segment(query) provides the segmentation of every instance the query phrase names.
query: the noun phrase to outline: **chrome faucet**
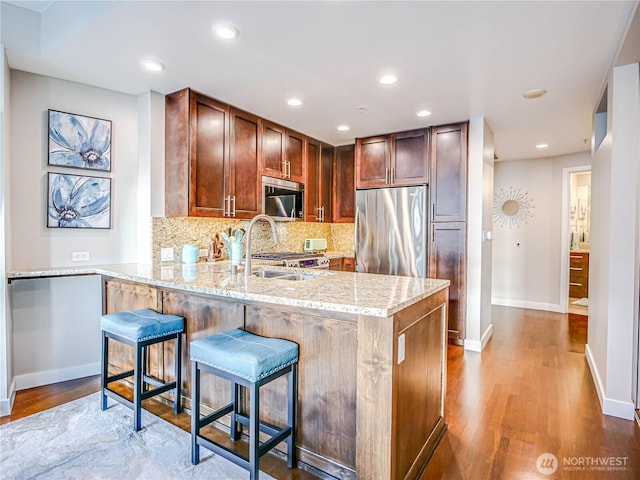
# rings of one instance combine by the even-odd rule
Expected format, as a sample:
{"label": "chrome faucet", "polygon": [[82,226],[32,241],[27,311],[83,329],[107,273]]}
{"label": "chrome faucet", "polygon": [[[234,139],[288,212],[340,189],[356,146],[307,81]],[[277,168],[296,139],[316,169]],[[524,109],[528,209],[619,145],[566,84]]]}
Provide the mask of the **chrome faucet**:
{"label": "chrome faucet", "polygon": [[260,220],[264,220],[269,222],[271,226],[273,240],[276,245],[280,242],[275,222],[271,217],[265,214],[258,214],[251,220],[247,229],[245,239],[246,237],[245,272],[245,286],[248,285],[248,280],[251,274],[251,235],[253,227],[255,223]]}

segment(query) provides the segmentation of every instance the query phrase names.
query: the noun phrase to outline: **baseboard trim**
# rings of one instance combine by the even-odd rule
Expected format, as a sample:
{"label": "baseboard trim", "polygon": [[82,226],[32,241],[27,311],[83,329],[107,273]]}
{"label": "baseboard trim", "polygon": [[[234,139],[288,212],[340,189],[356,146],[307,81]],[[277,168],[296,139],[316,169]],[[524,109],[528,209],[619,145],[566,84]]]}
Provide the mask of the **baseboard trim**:
{"label": "baseboard trim", "polygon": [[474,340],[470,340],[464,339],[464,349],[469,351],[482,352],[492,335],[493,331],[493,326],[491,323],[482,336],[480,341]]}
{"label": "baseboard trim", "polygon": [[19,375],[15,377],[15,390],[21,390],[75,379],[100,374],[100,362],[59,369]]}
{"label": "baseboard trim", "polygon": [[631,401],[627,402],[618,400],[611,399],[606,396],[604,387],[592,353],[588,344],[585,347],[585,354],[592,376],[603,414],[633,421],[635,414],[635,406]]}
{"label": "baseboard trim", "polygon": [[8,398],[0,400],[0,416],[5,416],[11,414],[12,409],[15,399],[16,388],[15,387],[15,378],[11,384],[8,391]]}
{"label": "baseboard trim", "polygon": [[565,313],[562,308],[561,305],[548,303],[517,300],[506,299],[492,298],[492,305],[520,308],[539,310],[548,311],[558,313]]}

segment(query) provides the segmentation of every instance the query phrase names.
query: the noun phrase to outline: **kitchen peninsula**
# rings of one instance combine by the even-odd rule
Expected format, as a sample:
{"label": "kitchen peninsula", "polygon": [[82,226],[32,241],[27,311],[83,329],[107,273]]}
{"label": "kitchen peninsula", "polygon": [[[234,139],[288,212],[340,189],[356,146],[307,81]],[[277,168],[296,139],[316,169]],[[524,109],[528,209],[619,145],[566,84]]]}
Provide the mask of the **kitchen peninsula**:
{"label": "kitchen peninsula", "polygon": [[[312,278],[297,281],[251,276],[246,286],[243,271],[233,272],[229,263],[149,265],[134,264],[22,270],[7,272],[10,283],[18,279],[72,275],[101,275],[103,279],[104,309],[107,313],[137,308],[149,308],[184,316],[186,323],[182,392],[186,407],[190,409],[189,341],[227,329],[240,327],[259,335],[289,339],[300,344],[300,363],[297,448],[299,460],[339,478],[387,479],[416,478],[444,430],[444,389],[446,378],[446,356],[448,281],[431,279],[343,272],[301,270],[295,273]],[[264,387],[261,396],[261,418],[279,425],[287,414],[276,408],[286,389],[278,381]],[[150,353],[151,372],[161,378],[172,375],[173,344],[168,344]],[[203,402],[214,409],[228,401],[229,389],[225,381],[212,379],[203,388]],[[126,368],[130,360],[127,351],[113,351],[115,368]],[[274,272],[283,268],[255,266]]]}

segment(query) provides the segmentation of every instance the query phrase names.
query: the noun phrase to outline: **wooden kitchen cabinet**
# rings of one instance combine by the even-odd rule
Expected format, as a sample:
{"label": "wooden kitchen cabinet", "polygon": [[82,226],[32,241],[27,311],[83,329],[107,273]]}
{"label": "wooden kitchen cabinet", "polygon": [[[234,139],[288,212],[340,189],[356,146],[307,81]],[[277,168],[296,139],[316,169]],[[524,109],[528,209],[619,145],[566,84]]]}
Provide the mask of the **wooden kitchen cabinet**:
{"label": "wooden kitchen cabinet", "polygon": [[254,115],[232,107],[231,112],[230,137],[230,158],[229,162],[230,168],[229,189],[230,201],[230,216],[243,219],[250,219],[261,212],[261,185],[259,172],[260,167],[261,119]]}
{"label": "wooden kitchen cabinet", "polygon": [[267,176],[289,180],[301,183],[305,183],[305,158],[306,138],[304,135],[267,120],[262,120],[262,134],[261,145],[262,167],[262,174]]}
{"label": "wooden kitchen cabinet", "polygon": [[285,139],[286,137],[285,128],[270,121],[262,120],[262,139],[261,143],[262,159],[262,174],[268,176],[280,178],[285,178]]}
{"label": "wooden kitchen cabinet", "polygon": [[289,180],[301,183],[305,183],[305,150],[306,138],[303,134],[287,129],[286,128],[285,157],[285,164],[287,169],[286,178]]}
{"label": "wooden kitchen cabinet", "polygon": [[260,118],[188,89],[165,96],[165,212],[167,216],[194,216],[251,218],[260,211],[260,184],[256,182],[260,159]]}
{"label": "wooden kitchen cabinet", "polygon": [[353,223],[355,215],[355,144],[335,147],[335,152],[333,166],[333,178],[332,221],[335,223]]}
{"label": "wooden kitchen cabinet", "polygon": [[395,186],[406,186],[426,184],[429,180],[428,172],[429,164],[429,128],[410,131],[356,140],[356,188],[369,188]]}
{"label": "wooden kitchen cabinet", "polygon": [[307,162],[305,188],[305,200],[306,204],[305,219],[308,222],[318,221],[321,222],[331,221],[332,174],[333,158],[333,147],[307,137],[306,146],[307,144],[306,157]]}
{"label": "wooden kitchen cabinet", "polygon": [[383,187],[388,185],[388,181],[390,158],[391,154],[390,149],[390,135],[379,136],[361,139],[356,139],[356,188],[368,188]]}
{"label": "wooden kitchen cabinet", "polygon": [[330,258],[329,262],[329,270],[342,271],[355,272],[355,259],[351,257],[339,257],[335,258]]}
{"label": "wooden kitchen cabinet", "polygon": [[569,281],[569,297],[576,298],[588,298],[589,274],[589,252],[580,252],[570,251],[569,260],[570,258]]}
{"label": "wooden kitchen cabinet", "polygon": [[467,221],[467,140],[468,122],[458,124],[434,127],[431,130],[431,153],[429,190],[431,209],[431,221],[438,222],[450,222]]}
{"label": "wooden kitchen cabinet", "polygon": [[451,281],[449,289],[448,328],[450,342],[461,346],[465,337],[465,329],[466,279],[466,222],[440,222],[431,224],[429,243],[429,277],[447,280]]}

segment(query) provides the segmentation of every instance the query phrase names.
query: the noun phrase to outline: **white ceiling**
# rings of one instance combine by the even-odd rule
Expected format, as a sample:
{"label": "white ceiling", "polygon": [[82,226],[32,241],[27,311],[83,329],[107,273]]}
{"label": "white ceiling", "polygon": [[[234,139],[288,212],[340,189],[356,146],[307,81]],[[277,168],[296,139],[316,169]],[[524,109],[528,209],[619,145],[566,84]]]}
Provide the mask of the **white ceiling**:
{"label": "white ceiling", "polygon": [[[449,123],[483,115],[495,134],[495,152],[502,161],[588,151],[593,111],[638,1],[631,1],[507,2],[304,2],[72,1],[2,2],[2,37],[10,67],[136,95],[152,90],[165,94],[188,87],[335,145],[353,143],[353,138]],[[220,41],[212,36],[212,25],[225,19],[240,27],[240,36],[234,41]],[[139,62],[144,58],[156,58],[166,64],[166,70],[156,75],[143,71]],[[537,100],[525,100],[521,93],[532,88],[546,88],[549,94]],[[384,72],[394,72],[400,80],[393,86],[382,86],[376,81]],[[291,108],[285,101],[295,95],[304,101],[303,107]],[[418,118],[415,113],[423,108],[433,112],[432,117]],[[335,128],[342,123],[352,126],[348,132],[340,132]],[[538,143],[550,144],[546,151],[535,150]]]}

